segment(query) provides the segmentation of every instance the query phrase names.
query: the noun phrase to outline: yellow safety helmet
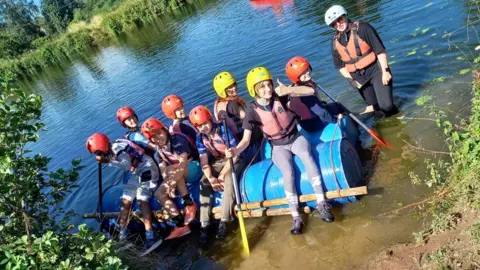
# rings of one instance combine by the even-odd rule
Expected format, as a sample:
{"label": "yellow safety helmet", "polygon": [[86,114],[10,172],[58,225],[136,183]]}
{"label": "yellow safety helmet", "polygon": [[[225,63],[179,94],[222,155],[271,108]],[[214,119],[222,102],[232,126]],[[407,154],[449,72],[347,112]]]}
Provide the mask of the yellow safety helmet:
{"label": "yellow safety helmet", "polygon": [[227,96],[226,92],[225,90],[236,82],[236,79],[230,72],[224,71],[216,75],[213,81],[213,86],[218,96],[222,98],[226,98]]}
{"label": "yellow safety helmet", "polygon": [[258,83],[267,80],[272,80],[272,77],[270,73],[267,68],[263,67],[256,67],[249,71],[247,75],[246,81],[249,94],[253,97],[256,97],[255,89],[254,86]]}

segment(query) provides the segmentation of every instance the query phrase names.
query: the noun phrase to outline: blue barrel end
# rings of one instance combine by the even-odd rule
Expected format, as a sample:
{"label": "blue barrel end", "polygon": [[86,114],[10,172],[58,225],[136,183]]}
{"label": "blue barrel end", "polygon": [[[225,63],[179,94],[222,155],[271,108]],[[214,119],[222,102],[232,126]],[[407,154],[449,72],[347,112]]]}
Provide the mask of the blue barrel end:
{"label": "blue barrel end", "polygon": [[[318,144],[312,154],[320,166],[321,174],[325,191],[334,191],[338,189],[344,189],[361,185],[362,177],[362,167],[359,157],[351,143],[346,139],[335,140],[335,141]],[[257,202],[261,201],[281,198],[285,198],[282,172],[272,163],[271,159],[267,159],[251,166],[245,173],[240,182],[240,189],[243,202]],[[299,157],[295,156],[294,161],[296,188],[299,195],[315,193],[307,176],[305,168]],[[342,204],[356,201],[355,197],[334,199],[332,202]],[[310,202],[306,204],[314,208],[315,202]],[[330,147],[332,151],[332,159],[330,155]],[[279,207],[287,207],[287,205],[283,205]]]}
{"label": "blue barrel end", "polygon": [[[360,186],[362,181],[362,167],[361,162],[355,149],[347,139],[343,139],[317,145],[316,149],[318,160],[321,170],[322,177],[326,191],[335,191],[341,189],[345,189]],[[356,197],[350,196],[352,197],[347,197],[334,199],[335,203],[344,204],[357,201]]]}
{"label": "blue barrel end", "polygon": [[355,145],[359,138],[357,125],[355,123],[349,116],[344,116],[341,121],[339,125],[332,123],[327,124],[324,128],[318,131],[314,132],[308,132],[303,129],[299,126],[298,127],[302,135],[304,135],[313,146],[322,142],[328,142],[334,140],[338,140],[344,138],[348,139],[352,145]]}

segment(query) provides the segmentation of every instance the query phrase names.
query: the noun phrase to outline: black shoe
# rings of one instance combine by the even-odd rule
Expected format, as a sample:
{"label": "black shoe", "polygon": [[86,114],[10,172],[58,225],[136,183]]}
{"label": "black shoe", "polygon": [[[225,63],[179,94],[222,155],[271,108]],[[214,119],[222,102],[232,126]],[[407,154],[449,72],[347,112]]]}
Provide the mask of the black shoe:
{"label": "black shoe", "polygon": [[293,221],[292,228],[290,232],[292,235],[296,235],[304,233],[303,232],[303,222],[301,218],[299,216],[298,218],[294,218]]}
{"label": "black shoe", "polygon": [[221,240],[225,238],[227,235],[227,222],[221,221],[223,222],[220,222],[216,237],[216,238]]}
{"label": "black shoe", "polygon": [[200,229],[200,243],[203,244],[207,243],[208,239],[208,232],[209,228],[207,227],[203,227],[201,228]]}
{"label": "black shoe", "polygon": [[334,221],[334,217],[332,213],[331,206],[331,205],[324,201],[323,201],[319,203],[313,213],[314,214],[318,214],[324,222],[329,223],[333,222]]}

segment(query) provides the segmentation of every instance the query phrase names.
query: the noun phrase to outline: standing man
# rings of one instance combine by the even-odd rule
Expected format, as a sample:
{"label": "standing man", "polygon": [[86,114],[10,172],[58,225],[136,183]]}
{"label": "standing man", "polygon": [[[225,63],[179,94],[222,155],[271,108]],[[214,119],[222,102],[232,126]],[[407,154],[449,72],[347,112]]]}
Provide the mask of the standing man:
{"label": "standing man", "polygon": [[325,14],[325,21],[328,26],[336,30],[332,40],[332,53],[334,65],[356,90],[357,88],[362,98],[369,104],[363,113],[381,110],[387,117],[397,113],[398,110],[393,101],[392,90],[392,75],[389,67],[385,48],[377,32],[371,25],[366,22],[353,22],[347,19],[347,12],[345,8],[339,5],[334,5],[327,10]]}

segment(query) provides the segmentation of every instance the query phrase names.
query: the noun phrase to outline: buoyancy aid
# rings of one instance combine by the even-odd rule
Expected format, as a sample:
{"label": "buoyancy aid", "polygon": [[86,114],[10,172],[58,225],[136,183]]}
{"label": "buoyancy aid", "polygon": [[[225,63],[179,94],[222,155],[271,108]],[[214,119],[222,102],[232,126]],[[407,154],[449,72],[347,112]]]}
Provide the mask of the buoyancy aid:
{"label": "buoyancy aid", "polygon": [[350,26],[352,27],[349,39],[346,47],[341,44],[339,40],[340,38],[340,34],[335,34],[333,38],[334,49],[338,51],[341,59],[345,64],[347,71],[351,73],[363,69],[376,62],[376,55],[371,48],[369,44],[359,37],[358,32],[359,26],[359,22],[355,22]]}
{"label": "buoyancy aid", "polygon": [[153,158],[154,156],[155,151],[152,149],[148,147],[145,147],[141,145],[136,143],[135,140],[132,139],[131,136],[137,133],[139,133],[142,137],[143,135],[138,127],[136,129],[127,131],[124,137],[124,139],[128,140],[132,142],[143,149],[145,154]]}
{"label": "buoyancy aid", "polygon": [[285,108],[280,101],[276,98],[274,98],[271,111],[264,110],[259,107],[255,102],[254,105],[254,111],[259,115],[262,125],[259,127],[269,140],[275,140],[283,138],[292,132],[296,127],[296,121],[295,116],[292,112]]}
{"label": "buoyancy aid", "polygon": [[226,143],[225,142],[219,133],[220,126],[217,126],[214,131],[213,139],[204,134],[201,134],[203,143],[205,146],[208,152],[214,156],[216,158],[221,158],[225,157],[225,151],[227,147]]}
{"label": "buoyancy aid", "polygon": [[145,151],[139,146],[129,140],[125,139],[117,139],[113,145],[112,146],[112,150],[114,154],[114,159],[116,159],[118,155],[124,152],[130,156],[131,160],[131,165],[130,172],[134,172],[139,163],[142,162]]}
{"label": "buoyancy aid", "polygon": [[222,121],[226,115],[227,126],[228,125],[234,134],[238,134],[243,132],[242,121],[239,116],[235,115],[232,118],[227,112],[227,106],[229,101],[236,102],[245,110],[245,101],[241,97],[235,96],[237,97],[218,98],[214,105],[214,114],[217,121]]}
{"label": "buoyancy aid", "polygon": [[[291,97],[288,103],[288,108],[298,116],[300,120],[309,120],[314,118],[318,116],[312,112],[308,106],[304,103],[302,101],[300,97]],[[317,98],[314,96],[312,96],[308,98]]]}
{"label": "buoyancy aid", "polygon": [[[190,148],[192,152],[198,150],[196,150],[196,146],[195,139],[194,139],[187,135],[181,132],[180,126],[181,125],[177,124],[169,127],[171,130],[169,133],[171,137],[170,138],[168,143],[169,145],[172,141],[172,136],[180,136],[186,139],[189,143],[189,148]],[[158,153],[161,158],[170,165],[173,164],[178,164],[179,162],[179,156],[175,153],[170,150],[171,149],[172,149],[171,145],[169,146],[171,147],[166,147],[162,149],[158,149]],[[192,160],[192,156],[190,156],[188,160]]]}

